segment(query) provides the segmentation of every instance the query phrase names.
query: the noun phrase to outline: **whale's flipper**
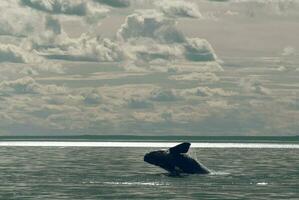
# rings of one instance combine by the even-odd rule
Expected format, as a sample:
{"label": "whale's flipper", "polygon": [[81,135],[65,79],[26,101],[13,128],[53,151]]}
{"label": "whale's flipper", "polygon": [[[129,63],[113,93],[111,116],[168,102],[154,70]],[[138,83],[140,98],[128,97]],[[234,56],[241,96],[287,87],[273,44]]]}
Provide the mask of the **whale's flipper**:
{"label": "whale's flipper", "polygon": [[171,148],[169,150],[170,153],[174,154],[187,153],[189,149],[191,144],[187,142],[183,142],[185,143],[182,143]]}

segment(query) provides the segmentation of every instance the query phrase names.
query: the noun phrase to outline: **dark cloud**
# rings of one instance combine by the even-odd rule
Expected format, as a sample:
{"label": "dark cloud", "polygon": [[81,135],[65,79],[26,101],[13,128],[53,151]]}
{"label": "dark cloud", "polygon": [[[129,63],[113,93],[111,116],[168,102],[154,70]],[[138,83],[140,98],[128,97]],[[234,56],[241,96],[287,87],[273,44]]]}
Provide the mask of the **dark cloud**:
{"label": "dark cloud", "polygon": [[201,14],[198,9],[197,5],[194,3],[178,0],[164,0],[156,2],[156,6],[166,15],[170,17],[179,17],[196,18],[200,18],[202,17]]}
{"label": "dark cloud", "polygon": [[87,104],[96,105],[101,103],[102,102],[102,98],[101,95],[96,92],[92,92],[87,94],[84,96],[84,102]]}
{"label": "dark cloud", "polygon": [[144,99],[136,98],[132,98],[128,100],[128,107],[132,109],[142,109],[153,108],[153,104],[150,102]]}
{"label": "dark cloud", "polygon": [[186,58],[191,61],[215,61],[216,59],[216,55],[214,52],[214,51],[208,41],[204,40],[205,39],[194,38],[192,39],[188,39],[185,45],[184,45],[186,50],[185,53]]}
{"label": "dark cloud", "polygon": [[96,2],[103,4],[105,4],[112,7],[120,8],[129,7],[130,5],[130,0],[93,0]]}
{"label": "dark cloud", "polygon": [[173,90],[168,90],[158,89],[160,90],[156,90],[151,93],[151,100],[158,101],[163,101],[161,102],[166,101],[164,102],[170,101],[174,101],[178,100],[178,96],[176,94]]}
{"label": "dark cloud", "polygon": [[85,2],[81,1],[73,0],[74,1],[64,0],[45,0],[41,1],[31,0],[20,0],[20,1],[22,5],[30,7],[37,10],[54,14],[61,14],[72,15],[85,16],[87,13],[87,5]]}
{"label": "dark cloud", "polygon": [[49,16],[46,19],[46,20],[45,24],[46,28],[47,29],[54,32],[56,34],[61,34],[62,29],[59,20]]}
{"label": "dark cloud", "polygon": [[25,52],[21,49],[13,45],[10,45],[0,44],[0,62],[5,62],[22,63],[26,63],[27,59],[26,58]]}

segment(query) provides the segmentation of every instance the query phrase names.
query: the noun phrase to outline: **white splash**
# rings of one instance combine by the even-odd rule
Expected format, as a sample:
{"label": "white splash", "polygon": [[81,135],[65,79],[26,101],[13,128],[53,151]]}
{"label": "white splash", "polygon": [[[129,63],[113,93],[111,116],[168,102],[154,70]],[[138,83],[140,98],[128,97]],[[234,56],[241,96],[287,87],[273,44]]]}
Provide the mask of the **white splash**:
{"label": "white splash", "polygon": [[269,184],[266,182],[260,182],[255,185],[261,186],[265,186]]}

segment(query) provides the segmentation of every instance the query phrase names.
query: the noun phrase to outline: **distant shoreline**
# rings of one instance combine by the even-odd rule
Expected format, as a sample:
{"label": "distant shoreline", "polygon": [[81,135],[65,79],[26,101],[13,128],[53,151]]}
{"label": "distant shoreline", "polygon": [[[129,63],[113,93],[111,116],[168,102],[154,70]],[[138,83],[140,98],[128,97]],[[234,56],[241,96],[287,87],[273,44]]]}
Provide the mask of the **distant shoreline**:
{"label": "distant shoreline", "polygon": [[299,143],[299,136],[153,136],[145,135],[147,136],[135,135],[81,135],[79,136],[0,136],[0,141],[92,141],[107,142],[111,141],[112,142],[147,142],[145,141],[152,142],[179,142],[183,141],[196,142],[216,142],[214,143],[230,142],[234,143],[235,142],[258,143],[260,142],[267,143]]}
{"label": "distant shoreline", "polygon": [[[172,147],[178,144],[178,142],[156,142],[158,141],[152,142],[147,141],[139,142],[119,142],[91,141],[0,141],[0,147],[106,147],[121,148],[119,147],[132,148],[167,148]],[[216,143],[214,142],[192,142],[192,148],[245,148],[250,149],[248,148],[259,149],[299,149],[299,144],[291,143],[255,143],[241,142],[243,143],[221,142]]]}

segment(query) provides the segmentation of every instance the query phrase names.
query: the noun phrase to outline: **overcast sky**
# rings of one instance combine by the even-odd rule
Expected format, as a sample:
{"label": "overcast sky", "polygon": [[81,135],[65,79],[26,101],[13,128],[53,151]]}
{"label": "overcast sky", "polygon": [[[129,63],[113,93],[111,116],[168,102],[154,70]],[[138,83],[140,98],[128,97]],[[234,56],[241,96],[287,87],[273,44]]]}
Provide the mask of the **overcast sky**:
{"label": "overcast sky", "polygon": [[4,0],[0,2],[0,135],[54,135],[103,134],[158,135],[298,135],[299,129],[299,1],[294,0],[138,0]]}

